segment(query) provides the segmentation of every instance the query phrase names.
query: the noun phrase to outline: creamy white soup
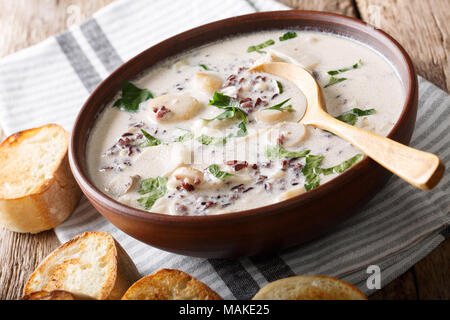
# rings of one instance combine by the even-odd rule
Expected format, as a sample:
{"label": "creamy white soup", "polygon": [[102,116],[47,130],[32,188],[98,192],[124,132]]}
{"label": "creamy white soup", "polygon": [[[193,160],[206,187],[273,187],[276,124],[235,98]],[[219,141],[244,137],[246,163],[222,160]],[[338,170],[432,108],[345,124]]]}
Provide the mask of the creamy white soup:
{"label": "creamy white soup", "polygon": [[390,131],[400,115],[405,98],[401,82],[394,69],[383,56],[362,44],[344,37],[314,31],[278,30],[241,35],[204,46],[167,60],[145,71],[143,75],[131,82],[124,82],[123,88],[99,116],[90,136],[87,146],[88,169],[91,180],[100,190],[121,203],[148,211],[176,215],[206,215],[226,213],[259,207],[285,200],[318,187],[351,167],[363,158],[361,152],[342,139],[326,131],[296,123],[303,115],[306,105],[305,97],[292,83],[271,75],[246,72],[249,67],[268,61],[284,61],[302,66],[313,74],[322,88],[328,112],[341,121],[384,135]]}

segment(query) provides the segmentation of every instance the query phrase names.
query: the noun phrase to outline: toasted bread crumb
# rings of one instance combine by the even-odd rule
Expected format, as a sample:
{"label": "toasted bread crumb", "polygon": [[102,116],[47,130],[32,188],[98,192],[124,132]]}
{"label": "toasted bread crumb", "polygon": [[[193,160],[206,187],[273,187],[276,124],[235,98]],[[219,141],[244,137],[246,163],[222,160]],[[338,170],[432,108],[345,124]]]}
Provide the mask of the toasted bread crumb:
{"label": "toasted bread crumb", "polygon": [[294,276],[272,282],[263,287],[253,298],[253,300],[366,300],[367,298],[359,289],[350,284],[334,278],[326,276]]}
{"label": "toasted bread crumb", "polygon": [[134,281],[139,278],[139,273],[130,258],[109,233],[96,231],[82,233],[58,248],[45,258],[29,278],[24,289],[24,296],[37,291],[45,291],[64,290],[70,292],[78,299],[120,299],[124,293]]}
{"label": "toasted bread crumb", "polygon": [[69,217],[75,208],[81,197],[81,192],[70,170],[67,154],[70,134],[57,124],[50,124],[41,127],[20,132],[12,135],[0,144],[0,225],[12,231],[36,233],[53,228]]}
{"label": "toasted bread crumb", "polygon": [[46,291],[41,291],[33,292],[23,297],[22,300],[76,300],[74,296],[69,292],[62,290],[55,290],[50,292]]}
{"label": "toasted bread crumb", "polygon": [[221,300],[222,298],[215,292],[206,285],[183,271],[170,269],[162,269],[151,275],[142,278],[132,285],[127,291],[122,298],[122,300]]}

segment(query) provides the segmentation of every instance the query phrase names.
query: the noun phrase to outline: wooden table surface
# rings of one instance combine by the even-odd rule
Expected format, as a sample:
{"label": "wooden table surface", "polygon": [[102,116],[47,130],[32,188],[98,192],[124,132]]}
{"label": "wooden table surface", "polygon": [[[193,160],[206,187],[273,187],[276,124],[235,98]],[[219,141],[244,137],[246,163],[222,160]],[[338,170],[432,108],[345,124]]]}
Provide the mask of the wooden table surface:
{"label": "wooden table surface", "polygon": [[[450,0],[279,0],[293,8],[325,11],[339,13],[359,18],[373,24],[389,33],[403,45],[410,55],[419,74],[448,92],[450,88],[450,31]],[[34,44],[62,31],[72,24],[83,20],[102,7],[108,4],[113,0],[42,0],[38,1],[20,0],[0,0],[0,58]],[[14,233],[0,228],[0,299],[15,299],[20,298],[23,285],[30,274],[42,259],[60,244],[52,230],[35,235]],[[450,241],[448,238],[430,254],[388,285],[371,296],[370,299],[450,299]],[[0,141],[4,138],[0,129]]]}

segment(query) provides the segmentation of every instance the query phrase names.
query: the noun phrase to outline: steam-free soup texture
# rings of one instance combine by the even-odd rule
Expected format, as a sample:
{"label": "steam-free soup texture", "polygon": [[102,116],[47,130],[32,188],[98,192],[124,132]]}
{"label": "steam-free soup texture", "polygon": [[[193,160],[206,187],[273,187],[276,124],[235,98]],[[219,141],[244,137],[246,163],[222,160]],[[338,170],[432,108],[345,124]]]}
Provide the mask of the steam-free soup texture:
{"label": "steam-free soup texture", "polygon": [[263,62],[280,61],[301,65],[312,73],[322,88],[328,112],[341,121],[384,135],[390,131],[400,115],[404,101],[401,81],[392,66],[378,53],[362,44],[347,38],[319,32],[292,30],[277,30],[242,35],[213,43],[169,59],[143,72],[142,76],[130,82],[125,81],[122,89],[99,116],[88,141],[87,155],[90,178],[99,189],[121,203],[148,211],[176,215],[205,215],[226,213],[259,207],[289,199],[324,184],[360,161],[365,156],[347,142],[328,132],[298,123],[305,111],[306,101],[301,91],[290,82],[272,75],[246,72],[248,68]]}

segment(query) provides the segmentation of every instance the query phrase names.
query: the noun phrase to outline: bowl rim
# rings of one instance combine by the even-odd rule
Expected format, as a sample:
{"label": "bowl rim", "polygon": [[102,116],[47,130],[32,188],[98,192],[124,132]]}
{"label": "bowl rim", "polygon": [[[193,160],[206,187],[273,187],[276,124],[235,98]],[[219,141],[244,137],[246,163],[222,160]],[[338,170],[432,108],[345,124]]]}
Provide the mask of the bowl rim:
{"label": "bowl rim", "polygon": [[[360,162],[331,180],[309,191],[289,199],[264,206],[245,210],[213,215],[191,216],[182,216],[151,212],[132,207],[113,199],[98,189],[90,180],[87,174],[81,169],[80,160],[74,152],[74,146],[80,132],[79,125],[81,119],[94,96],[99,93],[114,75],[140,59],[146,53],[157,47],[162,46],[184,36],[206,30],[211,26],[223,23],[243,20],[251,18],[266,20],[272,20],[274,15],[281,18],[290,18],[307,19],[315,21],[326,21],[333,24],[340,24],[358,28],[360,32],[364,32],[373,38],[375,34],[393,45],[391,51],[397,51],[406,67],[407,73],[406,81],[401,81],[405,92],[405,99],[400,116],[387,135],[390,139],[397,131],[399,126],[405,119],[406,115],[411,107],[418,89],[417,76],[411,60],[405,49],[390,35],[376,27],[356,18],[328,12],[305,10],[284,10],[277,11],[257,12],[228,18],[215,21],[184,31],[155,44],[139,53],[116,69],[107,77],[101,81],[87,99],[78,113],[73,128],[68,151],[70,167],[75,178],[83,191],[96,202],[100,203],[106,209],[137,220],[156,223],[178,223],[199,225],[213,223],[230,223],[248,220],[256,216],[261,217],[280,213],[286,208],[292,207],[301,202],[313,201],[329,191],[337,184],[344,184],[353,178],[359,170],[373,162],[369,157],[365,156]],[[370,48],[383,55],[382,53],[366,44]],[[327,20],[331,17],[333,21]]]}

